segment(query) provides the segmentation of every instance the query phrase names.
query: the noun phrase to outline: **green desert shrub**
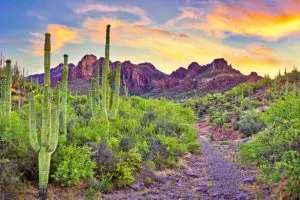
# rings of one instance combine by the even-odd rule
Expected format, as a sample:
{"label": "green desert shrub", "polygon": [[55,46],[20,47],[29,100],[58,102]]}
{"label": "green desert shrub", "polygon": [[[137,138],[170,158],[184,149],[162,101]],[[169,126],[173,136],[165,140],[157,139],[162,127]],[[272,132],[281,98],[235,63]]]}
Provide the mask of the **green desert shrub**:
{"label": "green desert shrub", "polygon": [[60,146],[55,155],[53,159],[53,163],[55,171],[52,177],[63,186],[69,186],[77,184],[83,180],[87,180],[93,177],[94,173],[93,169],[95,168],[95,164],[92,158],[93,152],[89,148],[85,146],[81,147],[71,146]]}
{"label": "green desert shrub", "polygon": [[300,157],[299,150],[300,120],[300,100],[299,96],[292,95],[288,95],[272,104],[268,110],[262,115],[267,126],[265,130],[259,133],[250,141],[240,147],[240,157],[243,162],[248,163],[255,163],[262,169],[267,179],[271,182],[277,182],[284,179],[288,179],[287,189],[292,192],[292,196],[296,199],[299,198],[300,190],[299,192],[300,184]]}
{"label": "green desert shrub", "polygon": [[264,128],[264,123],[262,118],[261,117],[261,113],[257,112],[253,110],[250,110],[242,115],[241,119],[238,123],[239,129],[245,136],[250,136],[260,131]]}
{"label": "green desert shrub", "polygon": [[2,198],[7,199],[15,199],[16,197],[15,195],[14,197],[13,191],[21,185],[20,176],[19,172],[17,168],[17,165],[11,161],[7,159],[0,159],[0,194],[3,195]]}

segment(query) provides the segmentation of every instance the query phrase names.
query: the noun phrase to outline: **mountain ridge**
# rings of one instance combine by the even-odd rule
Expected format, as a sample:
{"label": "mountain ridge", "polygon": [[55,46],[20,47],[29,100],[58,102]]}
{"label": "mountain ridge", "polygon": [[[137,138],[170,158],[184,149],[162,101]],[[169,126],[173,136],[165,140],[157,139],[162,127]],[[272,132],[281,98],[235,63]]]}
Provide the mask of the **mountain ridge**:
{"label": "mountain ridge", "polygon": [[[122,66],[121,75],[125,82],[130,93],[136,95],[147,97],[164,97],[171,98],[175,95],[194,91],[194,95],[200,96],[204,93],[211,92],[220,92],[225,91],[243,82],[253,82],[259,80],[261,77],[255,72],[253,72],[249,75],[244,75],[239,71],[235,69],[223,58],[217,58],[210,63],[205,65],[201,65],[196,62],[192,62],[186,68],[180,67],[169,74],[162,72],[155,67],[152,63],[146,62],[135,64],[128,60],[122,62]],[[91,79],[95,76],[96,61],[99,61],[99,73],[101,74],[101,69],[104,59],[103,57],[98,58],[92,54],[87,54],[79,61],[77,65],[70,63],[69,65],[69,89],[74,92],[87,93],[90,86]],[[62,78],[62,71],[63,65],[61,62],[59,65],[51,69],[51,87],[54,87]],[[44,74],[29,75],[28,80],[42,84],[44,79]],[[110,62],[110,70],[114,71],[117,62]]]}

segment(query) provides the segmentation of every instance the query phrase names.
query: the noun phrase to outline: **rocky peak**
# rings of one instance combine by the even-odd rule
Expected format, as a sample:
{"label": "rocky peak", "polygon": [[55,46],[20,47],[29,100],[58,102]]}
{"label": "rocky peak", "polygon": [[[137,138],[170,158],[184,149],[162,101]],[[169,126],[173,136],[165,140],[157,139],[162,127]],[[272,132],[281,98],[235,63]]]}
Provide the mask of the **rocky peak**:
{"label": "rocky peak", "polygon": [[261,77],[255,72],[251,72],[249,76],[248,74],[248,80],[246,81],[251,82],[255,82],[261,79]]}
{"label": "rocky peak", "polygon": [[193,71],[197,70],[200,66],[197,62],[192,62],[188,67],[188,71]]}
{"label": "rocky peak", "polygon": [[[155,68],[155,66],[148,62],[138,64],[134,64],[129,61],[126,61],[122,63],[121,75],[125,82],[130,93],[136,95],[154,94],[152,96],[159,96],[171,94],[178,94],[193,91],[197,88],[201,88],[202,92],[221,91],[225,91],[235,86],[240,83],[256,81],[261,78],[254,71],[250,75],[245,76],[230,66],[224,58],[214,59],[213,63],[201,66],[196,62],[192,62],[187,68],[181,67],[176,70],[169,75],[166,74]],[[97,59],[95,55],[90,54],[85,56],[78,62],[77,66],[69,63],[69,80],[70,89],[85,94],[90,86],[90,80],[95,76],[95,72]],[[58,81],[61,81],[63,64],[60,64],[56,67],[51,69],[51,86],[54,87]],[[40,84],[43,82],[44,74],[36,74],[27,78],[33,81],[38,80]],[[104,57],[99,57],[99,63],[100,67],[99,72],[101,73],[102,65],[104,61]],[[117,62],[110,62],[110,70],[114,70],[116,66]]]}
{"label": "rocky peak", "polygon": [[137,65],[140,67],[142,67],[147,68],[153,71],[157,71],[157,70],[154,65],[148,62],[144,62],[146,63],[141,63]]}
{"label": "rocky peak", "polygon": [[75,74],[81,78],[85,80],[89,80],[93,76],[95,69],[94,64],[96,63],[97,59],[98,58],[94,55],[90,54],[89,55],[85,55],[78,64],[75,70],[76,71]]}
{"label": "rocky peak", "polygon": [[188,70],[182,67],[179,68],[171,73],[170,76],[173,78],[177,78],[181,79],[185,77],[187,74]]}

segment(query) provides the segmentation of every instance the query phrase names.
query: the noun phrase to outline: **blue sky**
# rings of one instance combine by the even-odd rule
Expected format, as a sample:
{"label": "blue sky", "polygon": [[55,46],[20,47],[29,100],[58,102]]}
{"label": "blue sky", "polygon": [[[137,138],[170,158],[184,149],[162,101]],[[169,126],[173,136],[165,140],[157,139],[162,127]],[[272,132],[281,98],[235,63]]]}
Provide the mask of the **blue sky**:
{"label": "blue sky", "polygon": [[289,71],[295,66],[300,66],[299,54],[300,50],[300,0],[294,0],[250,0],[243,1],[233,0],[165,0],[111,0],[93,1],[89,0],[81,1],[68,0],[60,1],[29,0],[25,1],[17,0],[1,0],[1,12],[4,17],[0,17],[0,49],[6,57],[17,61],[31,73],[43,72],[43,34],[49,31],[52,35],[52,54],[51,65],[56,66],[63,60],[62,55],[66,53],[70,55],[70,62],[77,64],[85,54],[94,54],[98,56],[103,56],[105,27],[109,22],[112,26],[112,37],[111,60],[130,60],[134,63],[145,62],[150,62],[164,72],[169,73],[180,66],[185,66],[194,61],[203,64],[209,63],[215,58],[223,57],[236,68],[246,74],[252,71],[256,71],[262,75],[266,73],[274,75],[286,67]]}

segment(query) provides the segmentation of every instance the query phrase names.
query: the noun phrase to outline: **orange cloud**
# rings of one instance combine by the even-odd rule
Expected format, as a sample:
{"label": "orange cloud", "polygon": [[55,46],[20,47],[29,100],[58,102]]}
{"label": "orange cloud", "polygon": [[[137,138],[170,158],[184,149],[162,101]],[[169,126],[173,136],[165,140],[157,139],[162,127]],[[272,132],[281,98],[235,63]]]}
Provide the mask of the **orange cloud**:
{"label": "orange cloud", "polygon": [[[105,27],[107,24],[111,24],[111,35],[112,45],[116,44],[120,46],[125,46],[131,48],[145,50],[151,52],[152,56],[148,54],[146,55],[139,54],[138,56],[126,53],[126,59],[137,61],[149,60],[149,56],[151,56],[151,63],[159,64],[161,71],[170,72],[175,69],[175,67],[188,65],[192,61],[198,61],[204,64],[210,62],[215,58],[219,57],[223,57],[236,66],[244,72],[248,73],[251,71],[261,71],[262,67],[269,70],[273,68],[281,66],[285,61],[281,56],[276,54],[272,49],[262,45],[253,45],[246,48],[239,48],[223,44],[219,41],[216,41],[197,36],[189,35],[181,33],[177,34],[159,28],[137,25],[125,22],[117,19],[103,18],[87,18],[83,23],[83,30],[82,30],[91,41],[104,43],[105,35]],[[119,52],[123,59],[122,52]]]}
{"label": "orange cloud", "polygon": [[203,15],[201,10],[197,8],[191,7],[187,7],[183,8],[180,8],[180,15],[176,16],[176,17],[169,20],[166,24],[168,26],[177,26],[175,25],[179,22],[187,19],[192,20],[200,20]]}
{"label": "orange cloud", "polygon": [[75,13],[80,14],[85,14],[89,13],[93,11],[109,13],[112,12],[112,13],[123,12],[138,16],[139,18],[139,20],[135,22],[135,24],[142,25],[146,25],[151,23],[151,21],[147,15],[145,11],[137,7],[111,6],[99,3],[97,4],[85,4],[81,6],[74,10]]}
{"label": "orange cloud", "polygon": [[168,25],[178,25],[183,28],[201,30],[211,35],[218,37],[226,37],[229,35],[244,35],[258,37],[266,40],[275,41],[283,37],[293,34],[300,34],[300,1],[286,1],[276,0],[270,1],[268,5],[265,1],[257,0],[246,0],[244,1],[235,1],[231,3],[223,3],[215,4],[207,11],[202,19],[194,22],[186,22],[181,20],[195,19],[199,18],[200,14],[196,17],[194,11],[189,9],[181,9],[181,13],[179,15],[167,22]]}
{"label": "orange cloud", "polygon": [[[80,37],[76,30],[67,26],[56,24],[50,24],[49,26],[48,24],[47,32],[48,32],[52,35],[51,38],[51,48],[52,52],[55,52],[62,48],[65,44],[70,43],[77,43],[80,41]],[[34,37],[33,39],[29,39],[29,50],[25,50],[23,49],[24,52],[30,55],[36,56],[40,56],[44,54],[43,53],[44,47],[43,49],[44,41],[44,35],[40,33],[34,33],[30,32],[29,34]]]}

